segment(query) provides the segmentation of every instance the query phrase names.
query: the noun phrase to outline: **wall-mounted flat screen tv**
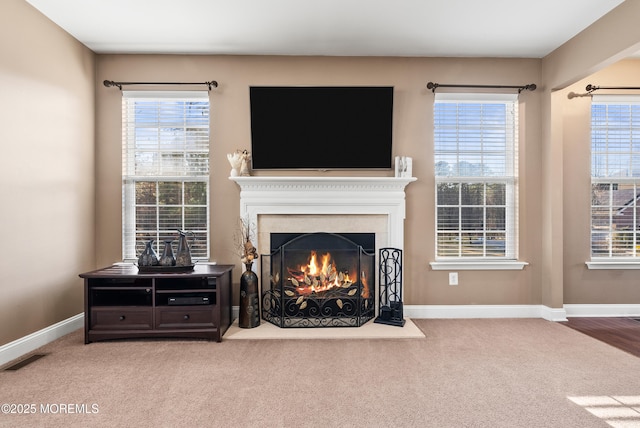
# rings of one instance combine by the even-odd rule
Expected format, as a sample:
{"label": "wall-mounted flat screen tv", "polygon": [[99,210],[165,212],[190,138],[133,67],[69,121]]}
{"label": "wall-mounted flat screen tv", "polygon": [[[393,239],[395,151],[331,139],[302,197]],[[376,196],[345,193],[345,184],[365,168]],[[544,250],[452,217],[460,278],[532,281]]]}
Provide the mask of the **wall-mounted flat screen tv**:
{"label": "wall-mounted flat screen tv", "polygon": [[393,87],[385,86],[294,86],[288,87],[276,86],[252,86],[250,90],[251,140],[252,168],[257,170],[264,169],[308,169],[321,170],[344,169],[388,169],[392,167]]}

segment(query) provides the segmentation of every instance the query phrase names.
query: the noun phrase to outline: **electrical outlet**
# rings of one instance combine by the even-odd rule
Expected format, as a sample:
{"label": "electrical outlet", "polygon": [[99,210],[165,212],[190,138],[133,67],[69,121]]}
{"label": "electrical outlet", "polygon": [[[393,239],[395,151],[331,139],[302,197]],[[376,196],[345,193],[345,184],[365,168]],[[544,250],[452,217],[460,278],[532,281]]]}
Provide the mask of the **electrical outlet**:
{"label": "electrical outlet", "polygon": [[449,285],[458,285],[458,273],[456,272],[450,272],[449,275]]}

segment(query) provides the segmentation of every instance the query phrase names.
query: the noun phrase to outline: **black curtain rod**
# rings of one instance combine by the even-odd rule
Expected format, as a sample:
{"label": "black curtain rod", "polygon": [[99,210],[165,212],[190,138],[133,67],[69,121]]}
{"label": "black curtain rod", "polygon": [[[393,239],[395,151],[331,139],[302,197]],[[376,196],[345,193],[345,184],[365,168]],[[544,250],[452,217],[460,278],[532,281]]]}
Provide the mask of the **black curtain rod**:
{"label": "black curtain rod", "polygon": [[476,85],[454,84],[441,84],[430,82],[427,83],[427,88],[432,90],[433,94],[438,87],[442,88],[446,87],[451,88],[480,88],[503,89],[518,89],[518,94],[524,90],[528,90],[533,91],[537,88],[536,84],[530,84],[519,86],[488,85]]}
{"label": "black curtain rod", "polygon": [[583,94],[578,94],[574,92],[570,92],[567,96],[570,100],[577,97],[581,97],[590,96],[594,92],[601,89],[610,90],[640,90],[640,87],[636,87],[630,86],[631,87],[619,86],[597,86],[590,84],[588,84],[585,89],[587,92]]}
{"label": "black curtain rod", "polygon": [[601,89],[614,90],[640,90],[640,87],[635,87],[613,86],[597,86],[589,84],[585,87],[586,91],[590,93],[597,90]]}
{"label": "black curtain rod", "polygon": [[111,87],[115,86],[122,90],[122,86],[129,85],[207,85],[210,90],[218,87],[217,81],[197,82],[117,82],[108,80],[104,80],[103,84],[106,87]]}

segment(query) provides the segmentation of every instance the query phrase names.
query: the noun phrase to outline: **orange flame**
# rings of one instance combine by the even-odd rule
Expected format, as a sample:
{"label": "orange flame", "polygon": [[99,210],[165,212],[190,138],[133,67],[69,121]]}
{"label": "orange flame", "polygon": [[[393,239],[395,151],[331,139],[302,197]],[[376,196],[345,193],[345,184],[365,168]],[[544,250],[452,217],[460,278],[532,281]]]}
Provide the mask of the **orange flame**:
{"label": "orange flame", "polygon": [[[311,251],[308,264],[299,266],[297,270],[288,268],[291,279],[299,295],[309,295],[313,293],[322,293],[334,288],[338,288],[342,287],[347,288],[355,282],[351,279],[356,277],[355,273],[342,272],[338,272],[334,264],[330,253],[323,254],[319,263],[316,251]],[[369,298],[369,289],[366,278],[363,271],[361,276],[362,292],[362,298]]]}

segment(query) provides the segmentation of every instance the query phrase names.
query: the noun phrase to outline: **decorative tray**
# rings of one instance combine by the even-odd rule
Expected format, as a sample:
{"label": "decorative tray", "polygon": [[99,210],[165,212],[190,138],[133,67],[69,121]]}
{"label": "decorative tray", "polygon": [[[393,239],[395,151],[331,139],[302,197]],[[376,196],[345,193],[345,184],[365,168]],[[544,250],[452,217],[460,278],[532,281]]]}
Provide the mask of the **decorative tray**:
{"label": "decorative tray", "polygon": [[194,269],[194,264],[189,265],[181,266],[162,266],[158,265],[152,266],[137,266],[139,273],[170,273],[189,272]]}

